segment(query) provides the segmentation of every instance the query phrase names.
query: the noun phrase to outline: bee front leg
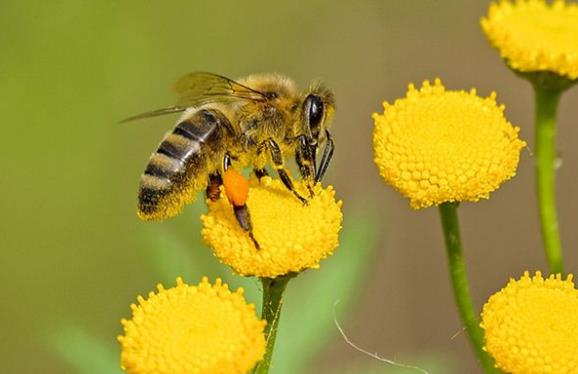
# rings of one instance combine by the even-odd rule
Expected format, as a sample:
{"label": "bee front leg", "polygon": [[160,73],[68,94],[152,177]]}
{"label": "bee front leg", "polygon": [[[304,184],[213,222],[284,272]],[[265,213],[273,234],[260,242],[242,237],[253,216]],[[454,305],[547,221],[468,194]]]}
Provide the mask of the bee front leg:
{"label": "bee front leg", "polygon": [[301,196],[295,189],[291,179],[287,171],[284,166],[284,161],[282,153],[280,148],[278,144],[272,139],[268,139],[267,142],[273,164],[280,178],[286,187],[305,205],[308,203],[307,199]]}
{"label": "bee front leg", "polygon": [[302,135],[298,137],[298,145],[295,154],[296,160],[302,179],[307,182],[307,187],[310,194],[310,198],[314,196],[312,185],[315,176],[316,170],[316,161],[315,157],[316,151],[316,145],[311,145],[306,136]]}

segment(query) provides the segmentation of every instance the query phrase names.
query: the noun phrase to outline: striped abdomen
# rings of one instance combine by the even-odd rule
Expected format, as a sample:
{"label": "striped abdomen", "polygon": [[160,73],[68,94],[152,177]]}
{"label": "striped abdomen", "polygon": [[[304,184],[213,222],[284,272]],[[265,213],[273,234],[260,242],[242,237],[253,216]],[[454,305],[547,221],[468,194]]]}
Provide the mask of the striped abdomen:
{"label": "striped abdomen", "polygon": [[223,157],[226,149],[226,139],[232,135],[232,128],[227,118],[219,111],[212,109],[202,109],[194,112],[179,122],[172,132],[167,135],[152,155],[141,178],[138,200],[138,216],[145,220],[162,219],[177,215],[186,203],[193,201],[197,191],[206,187],[208,175]]}

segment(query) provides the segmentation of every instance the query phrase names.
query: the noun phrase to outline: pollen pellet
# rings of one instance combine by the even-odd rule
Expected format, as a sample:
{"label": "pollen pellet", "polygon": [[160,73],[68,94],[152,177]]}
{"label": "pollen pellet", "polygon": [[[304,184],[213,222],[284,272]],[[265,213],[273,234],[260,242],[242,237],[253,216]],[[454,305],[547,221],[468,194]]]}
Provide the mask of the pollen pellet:
{"label": "pollen pellet", "polygon": [[223,180],[226,195],[230,203],[235,206],[244,206],[248,198],[249,186],[248,182],[237,170],[229,169],[224,173]]}

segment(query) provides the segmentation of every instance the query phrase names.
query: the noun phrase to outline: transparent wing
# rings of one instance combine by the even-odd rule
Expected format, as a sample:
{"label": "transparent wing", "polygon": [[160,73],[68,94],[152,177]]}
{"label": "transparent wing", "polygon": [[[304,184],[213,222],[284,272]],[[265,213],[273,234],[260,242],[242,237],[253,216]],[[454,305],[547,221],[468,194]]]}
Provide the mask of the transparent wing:
{"label": "transparent wing", "polygon": [[176,105],[147,112],[135,115],[122,120],[121,123],[185,111],[189,107],[193,107],[215,102],[219,102],[228,103],[241,100],[266,101],[268,99],[267,95],[223,76],[211,73],[203,72],[193,72],[182,77],[174,84],[173,89],[178,97]]}
{"label": "transparent wing", "polygon": [[187,109],[186,107],[180,106],[170,106],[172,107],[167,107],[143,113],[138,114],[124,119],[119,122],[123,123],[141,119],[159,116],[169,114],[181,112]]}
{"label": "transparent wing", "polygon": [[181,77],[175,84],[173,88],[178,95],[177,106],[196,106],[213,102],[230,102],[242,100],[265,101],[268,99],[265,94],[220,75],[204,72],[194,72]]}

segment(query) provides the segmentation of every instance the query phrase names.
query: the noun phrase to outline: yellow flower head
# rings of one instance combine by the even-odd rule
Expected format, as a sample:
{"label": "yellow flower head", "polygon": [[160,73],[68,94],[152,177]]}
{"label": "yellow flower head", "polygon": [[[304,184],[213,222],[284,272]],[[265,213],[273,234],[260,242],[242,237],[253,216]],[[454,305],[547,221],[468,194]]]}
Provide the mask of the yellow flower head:
{"label": "yellow flower head", "polygon": [[375,126],[373,134],[374,160],[383,178],[403,195],[410,199],[411,208],[418,209],[447,202],[462,201],[477,201],[481,198],[488,198],[490,193],[498,188],[501,183],[515,175],[520,150],[526,144],[518,138],[519,128],[512,126],[503,116],[504,106],[496,105],[495,92],[487,98],[479,98],[474,91],[446,91],[440,80],[436,79],[433,86],[426,80],[418,91],[411,83],[405,98],[397,99],[393,105],[383,102],[384,114],[373,114]]}
{"label": "yellow flower head", "polygon": [[522,72],[528,72],[549,71],[573,80],[578,78],[578,4],[566,4],[563,0],[558,0],[550,4],[543,0],[519,0],[514,3],[507,1],[492,4],[489,9],[488,16],[481,20],[482,27],[491,44],[500,51],[501,55],[512,69]]}
{"label": "yellow flower head", "polygon": [[[202,233],[204,240],[222,262],[232,267],[236,273],[245,276],[254,276],[272,278],[294,272],[299,272],[308,268],[318,268],[320,260],[330,255],[338,244],[338,234],[342,223],[341,202],[335,202],[335,192],[332,187],[324,189],[318,184],[314,188],[314,197],[309,199],[308,205],[304,205],[278,180],[265,177],[259,181],[252,179],[247,204],[251,218],[254,236],[261,249],[257,249],[247,233],[239,225],[235,218],[232,207],[223,193],[217,202],[209,202],[209,212],[201,218],[204,226]],[[308,196],[308,192],[302,183],[296,181],[295,186],[303,196]]]}
{"label": "yellow flower head", "polygon": [[265,322],[257,319],[254,305],[247,304],[244,298],[242,288],[233,293],[218,279],[212,286],[205,277],[197,286],[188,286],[179,277],[176,287],[168,289],[159,284],[157,294],[151,292],[146,300],[139,295],[138,299],[139,305],[131,305],[133,316],[131,320],[122,320],[125,335],[118,338],[122,346],[121,361],[122,368],[129,374],[246,374],[263,357],[265,350],[265,338],[263,333]]}
{"label": "yellow flower head", "polygon": [[506,287],[492,296],[483,308],[481,326],[485,331],[486,351],[494,357],[497,367],[509,373],[531,374],[546,373],[578,373],[578,291],[574,287],[571,274],[564,280],[559,275],[544,279],[539,271],[532,278],[527,271],[519,280],[511,279]]}

